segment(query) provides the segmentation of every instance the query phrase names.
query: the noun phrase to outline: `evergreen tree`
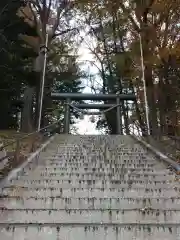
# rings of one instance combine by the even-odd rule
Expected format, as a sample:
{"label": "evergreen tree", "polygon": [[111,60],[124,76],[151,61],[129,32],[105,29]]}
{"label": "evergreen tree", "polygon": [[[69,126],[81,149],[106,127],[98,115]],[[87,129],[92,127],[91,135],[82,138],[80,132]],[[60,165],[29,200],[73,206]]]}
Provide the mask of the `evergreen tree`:
{"label": "evergreen tree", "polygon": [[20,98],[23,85],[28,79],[28,69],[26,68],[28,63],[28,58],[31,58],[32,52],[22,46],[22,42],[19,38],[19,33],[28,34],[26,33],[35,34],[35,31],[20,18],[17,16],[17,12],[20,7],[24,5],[23,1],[14,0],[8,1],[2,0],[0,3],[0,13],[1,11],[0,20],[0,52],[1,56],[0,61],[0,73],[1,77],[0,86],[0,109],[1,113],[0,126],[1,129],[6,129],[10,127],[15,127],[17,124],[17,107],[13,107],[14,103]]}
{"label": "evergreen tree", "polygon": [[[116,92],[135,92],[137,97],[133,114],[141,128],[147,131],[145,112],[144,87],[143,88],[141,59],[140,42],[141,38],[144,64],[144,70],[147,98],[149,110],[150,133],[155,136],[160,133],[169,135],[167,119],[169,119],[172,125],[179,125],[179,83],[178,79],[179,77],[177,73],[179,68],[179,32],[180,26],[179,22],[180,2],[167,0],[163,1],[145,1],[131,0],[126,2],[122,1],[113,1],[105,0],[100,3],[96,0],[79,2],[79,10],[81,19],[84,19],[85,30],[95,41],[95,48],[90,49],[95,58],[101,67],[100,71],[103,83],[103,92],[109,93],[113,91]],[[132,121],[132,111],[127,113],[126,103],[122,105],[123,124],[128,134],[128,122]],[[116,124],[114,120],[115,111],[106,115],[106,120],[111,132],[116,133]],[[178,132],[176,126],[176,135]]]}

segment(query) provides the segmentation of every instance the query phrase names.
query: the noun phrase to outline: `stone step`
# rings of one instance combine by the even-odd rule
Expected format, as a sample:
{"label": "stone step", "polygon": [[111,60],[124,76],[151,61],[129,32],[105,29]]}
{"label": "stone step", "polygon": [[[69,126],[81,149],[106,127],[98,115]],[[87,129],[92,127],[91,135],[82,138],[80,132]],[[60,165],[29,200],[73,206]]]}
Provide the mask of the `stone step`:
{"label": "stone step", "polygon": [[[136,169],[137,171],[140,170],[154,170],[154,166],[155,167],[158,165],[150,164],[133,164],[135,165],[130,164],[128,165],[122,164],[118,166],[106,166],[105,164],[104,168],[100,167],[91,167],[93,166],[89,164],[89,166],[84,166],[80,168],[81,170],[85,170],[93,171],[99,169],[103,169],[101,170],[108,171],[110,169],[117,169],[118,167],[118,170],[123,168],[125,169],[132,170]],[[70,168],[73,171],[77,172],[79,171],[79,168],[75,167],[69,167],[71,166],[63,167],[58,167],[46,166],[42,165],[42,166],[39,165],[35,167],[29,167],[29,164],[27,168],[24,169],[27,171],[31,171],[35,169],[36,170],[41,172],[42,171],[53,171],[62,172],[66,171]],[[165,167],[163,166],[162,166],[160,167]]]}
{"label": "stone step", "polygon": [[164,169],[164,171],[168,171],[161,165],[150,165],[150,164],[145,166],[144,164],[142,165],[136,166],[138,165],[131,165],[127,166],[124,164],[123,164],[119,166],[106,166],[108,165],[100,166],[93,166],[89,164],[89,165],[86,166],[86,165],[80,167],[68,166],[64,167],[60,166],[47,166],[45,165],[39,166],[34,165],[34,167],[29,167],[24,169],[24,172],[28,173],[29,172],[33,171],[42,172],[47,171],[52,172],[50,171],[57,172],[65,172],[69,170],[70,170],[73,172],[79,172],[80,170],[85,172],[88,171],[94,172],[95,171],[107,171],[107,172],[111,170],[112,171],[114,170],[118,171],[122,169],[129,170],[134,170],[136,169],[138,171],[142,170],[146,171],[150,171],[154,170],[154,167],[156,170],[160,170]]}
{"label": "stone step", "polygon": [[168,176],[172,176],[167,178],[164,176],[153,177],[153,176],[142,175],[141,177],[138,177],[138,175],[130,175],[126,174],[118,175],[115,176],[111,174],[112,175],[103,175],[97,174],[93,176],[94,175],[88,174],[79,174],[73,175],[73,174],[58,176],[53,176],[55,175],[49,176],[39,176],[33,174],[26,176],[15,177],[11,180],[13,181],[22,180],[23,182],[32,181],[44,181],[48,182],[62,180],[67,181],[71,179],[73,183],[74,180],[78,180],[83,179],[81,180],[86,180],[89,182],[93,181],[98,181],[102,178],[103,180],[110,181],[119,181],[124,179],[126,180],[128,179],[133,181],[134,180],[138,180],[143,182],[143,181],[147,179],[157,181],[163,181],[161,182],[168,181],[172,181],[176,178],[175,177],[170,175]]}
{"label": "stone step", "polygon": [[168,170],[166,165],[159,161],[128,136],[75,136],[61,135],[60,137],[56,136],[54,142],[50,145],[46,151],[41,153],[39,159],[28,164],[23,170],[18,173],[18,177],[7,181],[0,191],[0,239],[5,240],[30,240],[35,239],[62,240],[91,239],[113,240],[124,239],[143,240],[180,239],[180,190],[176,175]]}
{"label": "stone step", "polygon": [[92,154],[91,152],[88,153],[87,152],[76,154],[71,153],[65,154],[61,153],[61,156],[57,157],[50,156],[48,157],[41,156],[38,161],[40,162],[42,161],[51,163],[52,162],[62,162],[65,157],[68,161],[69,162],[73,163],[75,162],[79,162],[80,164],[80,161],[85,162],[86,162],[91,159],[92,160],[97,160],[97,159],[101,162],[105,159],[109,161],[109,163],[113,162],[117,162],[117,160],[126,160],[124,161],[133,160],[137,160],[142,161],[144,160],[145,162],[150,161],[154,162],[157,160],[154,158],[149,158],[147,157],[147,153],[139,154],[141,153],[127,154],[122,154],[110,155],[108,156],[107,154],[103,153],[100,154],[96,153]]}
{"label": "stone step", "polygon": [[97,172],[91,172],[85,171],[81,172],[80,168],[79,171],[80,172],[73,173],[70,168],[68,172],[63,172],[59,173],[55,172],[49,172],[45,171],[43,172],[35,171],[25,175],[24,174],[20,176],[13,178],[14,179],[22,179],[24,180],[31,179],[31,178],[35,180],[44,179],[53,179],[57,180],[65,177],[69,179],[72,177],[74,178],[75,177],[79,178],[80,177],[84,178],[85,177],[91,177],[92,179],[95,177],[99,177],[97,178],[104,177],[112,177],[116,176],[117,177],[121,177],[125,175],[123,174],[127,174],[131,176],[140,176],[138,175],[145,176],[173,176],[174,178],[174,174],[169,172],[170,171],[157,172],[159,171],[138,171],[140,172],[137,171],[122,169],[121,170],[117,172],[109,171],[109,173],[101,171]]}
{"label": "stone step", "polygon": [[[145,163],[149,161],[151,162],[155,162],[157,160],[150,158],[149,160],[146,156],[146,154],[142,155],[142,156],[139,154],[129,155],[109,156],[109,157],[103,154],[104,155],[100,155],[96,154],[94,156],[90,153],[88,154],[80,154],[79,156],[73,157],[73,155],[72,154],[68,154],[68,156],[61,156],[61,158],[57,159],[48,159],[50,158],[45,159],[44,156],[41,160],[40,158],[39,161],[43,161],[47,163],[51,163],[53,162],[57,163],[64,162],[60,160],[62,160],[65,158],[66,158],[68,163],[85,163],[89,161],[87,160],[99,160],[99,163],[104,162],[104,160],[108,161],[109,165],[110,163],[119,162],[116,160],[122,160],[122,162],[134,161],[133,162],[135,163],[137,160],[137,163],[142,162],[144,161]],[[119,163],[120,165],[120,162]]]}
{"label": "stone step", "polygon": [[160,189],[123,189],[112,191],[106,189],[103,191],[98,190],[94,189],[75,190],[71,189],[53,190],[43,190],[43,187],[41,191],[34,189],[32,190],[25,187],[14,187],[16,188],[7,189],[7,188],[1,190],[1,195],[20,196],[28,197],[35,196],[40,197],[44,196],[45,197],[49,197],[53,196],[54,197],[58,196],[65,197],[77,197],[75,198],[83,197],[90,198],[95,197],[93,198],[110,197],[120,198],[123,197],[129,198],[138,197],[147,197],[145,198],[152,197],[169,197],[167,196],[175,197],[179,197],[179,189],[163,189],[163,191]]}
{"label": "stone step", "polygon": [[[104,165],[104,167],[101,165],[97,165],[99,164],[94,165],[93,163],[86,164],[80,167],[82,169],[87,169],[92,171],[95,169],[101,169],[105,170],[114,169],[122,169],[120,168],[129,169],[138,169],[136,170],[143,169],[157,169],[155,170],[161,169],[159,170],[165,169],[165,166],[162,164],[158,164],[158,162],[156,162],[156,164],[135,164],[113,164],[109,165],[109,164]],[[36,169],[39,171],[49,170],[53,170],[57,171],[58,170],[63,171],[67,171],[69,168],[76,171],[80,169],[75,166],[69,166],[71,165],[64,166],[60,165],[54,166],[50,165],[50,166],[45,165],[41,165],[39,162],[37,166],[37,164],[32,165],[34,166],[29,166],[29,165],[25,168],[23,169],[26,171],[31,171],[35,169]]]}
{"label": "stone step", "polygon": [[74,240],[75,238],[79,240],[81,239],[85,240],[106,240],[119,239],[126,240],[124,239],[143,240],[176,240],[180,239],[180,227],[177,225],[164,225],[166,226],[148,224],[150,225],[138,224],[138,226],[134,225],[105,225],[107,226],[99,225],[72,225],[74,226],[66,225],[60,225],[56,224],[52,225],[41,225],[39,226],[34,224],[30,226],[26,224],[22,225],[12,225],[8,227],[0,227],[1,240],[11,240],[9,239],[18,240],[25,240],[23,239],[30,240],[34,239],[43,240],[53,240],[58,239]]}
{"label": "stone step", "polygon": [[[57,188],[65,184],[65,186],[69,186],[67,185],[70,184],[77,186],[80,184],[85,184],[91,187],[91,185],[95,184],[101,188],[102,186],[102,188],[106,186],[113,186],[114,184],[119,185],[124,183],[126,184],[128,183],[131,187],[132,180],[126,179],[128,180],[121,180],[117,181],[109,180],[108,181],[102,180],[94,181],[96,180],[80,180],[75,179],[71,180],[54,180],[46,181],[48,180],[43,181],[43,180],[38,181],[36,180],[30,180],[25,182],[20,180],[13,180],[5,186],[11,187],[12,186],[22,187],[26,187],[27,188],[32,186],[32,188],[37,187],[35,188],[40,187],[40,188],[45,187],[50,188],[52,187]],[[164,183],[168,185],[174,182],[174,180],[172,181],[151,181],[149,180],[145,181],[141,181],[133,180],[133,183],[136,184],[145,184],[143,185],[149,184],[156,185],[162,183]]]}
{"label": "stone step", "polygon": [[46,182],[57,181],[67,181],[71,179],[72,181],[77,180],[93,180],[98,181],[102,178],[104,180],[110,180],[119,181],[124,179],[144,181],[146,180],[157,181],[172,181],[175,179],[174,175],[144,175],[139,174],[133,175],[131,172],[130,174],[126,173],[122,174],[118,175],[114,175],[108,176],[107,175],[103,176],[98,176],[98,174],[94,176],[92,175],[88,175],[88,174],[76,176],[76,174],[74,177],[70,175],[66,177],[67,176],[53,176],[49,178],[48,177],[44,177],[36,176],[38,177],[32,176],[27,176],[21,177],[21,180],[17,179],[17,180],[14,179],[10,181],[14,183],[14,184],[18,184],[19,181],[23,181],[25,184],[32,180],[35,182],[42,181]]}
{"label": "stone step", "polygon": [[47,209],[85,209],[102,209],[107,210],[111,209],[124,210],[142,209],[167,210],[180,210],[180,198],[174,199],[158,199],[160,198],[152,199],[132,199],[134,198],[128,199],[123,198],[121,199],[98,199],[90,198],[92,199],[84,198],[45,198],[41,199],[31,198],[23,198],[25,197],[15,198],[5,197],[0,199],[0,208],[17,209],[15,208],[22,209],[38,209],[42,208]]}
{"label": "stone step", "polygon": [[[41,183],[36,184],[32,183],[32,184],[28,186],[28,189],[32,189],[37,188],[35,189],[47,188],[51,189],[55,188],[60,189],[75,189],[73,188],[80,189],[88,189],[92,188],[101,190],[105,189],[109,189],[113,190],[116,189],[118,190],[126,188],[139,189],[170,189],[175,188],[179,189],[180,187],[178,184],[171,183],[165,182],[142,182],[144,181],[139,182],[135,182],[127,180],[128,181],[121,181],[120,183],[116,184],[112,184],[111,182],[107,181],[105,182],[92,180],[88,180],[80,183],[76,181],[75,182],[67,183],[67,181],[64,183],[56,183],[58,184],[52,186],[51,181],[49,185],[49,183],[44,184],[40,182]],[[12,184],[8,184],[4,189],[7,188],[16,187]],[[26,185],[22,184],[24,183],[17,185],[17,188],[21,186],[22,187]]]}
{"label": "stone step", "polygon": [[[150,170],[147,173],[147,169],[146,171],[142,171],[140,170],[135,172],[133,169],[111,169],[108,171],[104,171],[100,169],[96,169],[95,171],[92,171],[81,169],[75,171],[70,168],[66,171],[53,171],[55,170],[49,171],[45,170],[43,171],[35,170],[31,172],[24,172],[18,175],[17,177],[23,176],[21,177],[32,176],[46,177],[59,176],[67,176],[72,175],[70,176],[88,175],[95,175],[104,176],[118,175],[122,175],[120,174],[124,172],[127,173],[139,174],[146,175],[144,174],[153,175],[157,175],[159,174],[157,172]],[[174,175],[169,172],[165,170],[162,174],[160,173],[159,175],[166,175],[163,173],[166,173],[168,175]]]}
{"label": "stone step", "polygon": [[[136,161],[136,163],[142,166],[142,164],[147,164],[145,161],[141,160],[135,161],[137,160],[130,160],[124,161],[126,160],[115,162],[111,162],[109,165],[109,163],[104,161],[104,160],[100,162],[99,160],[91,161],[91,159],[85,162],[80,162],[68,163],[68,161],[65,162],[67,163],[61,163],[57,161],[52,162],[48,163],[49,162],[44,162],[38,163],[38,165],[46,168],[47,167],[55,167],[53,166],[60,168],[68,167],[77,168],[81,167],[100,168],[113,168],[115,167],[122,168],[122,165],[134,165]],[[157,162],[153,161],[148,161],[149,164],[153,164],[153,165],[157,164]],[[36,164],[33,163],[32,166],[36,165]],[[31,165],[29,165],[30,166],[31,168]]]}
{"label": "stone step", "polygon": [[65,148],[70,150],[73,149],[77,150],[86,149],[91,149],[98,150],[104,148],[107,150],[108,149],[112,150],[111,149],[115,150],[118,148],[129,149],[133,149],[137,151],[147,151],[147,149],[143,148],[141,145],[136,142],[122,143],[116,142],[112,142],[108,140],[109,141],[105,143],[95,142],[94,140],[94,144],[91,140],[91,142],[81,142],[81,143],[77,141],[74,143],[66,142],[68,143],[63,142],[61,143],[59,142],[56,149],[52,146],[53,147],[49,148],[50,153],[51,151],[53,152],[60,153],[61,151],[61,149]]}
{"label": "stone step", "polygon": [[73,186],[77,186],[80,184],[85,184],[89,186],[90,186],[96,183],[97,186],[102,187],[108,186],[112,186],[115,184],[120,186],[123,183],[131,185],[132,181],[135,184],[145,184],[143,185],[150,184],[155,185],[163,183],[168,185],[174,182],[174,180],[172,181],[162,181],[140,180],[133,180],[133,181],[129,179],[125,180],[101,180],[82,180],[72,179],[70,180],[48,180],[50,181],[44,180],[28,180],[30,181],[13,180],[8,183],[7,186],[27,187],[46,187],[48,188],[53,187],[57,188],[58,186],[59,188],[63,185],[68,186],[69,184]]}
{"label": "stone step", "polygon": [[94,151],[91,149],[83,151],[75,151],[73,148],[72,151],[71,151],[64,148],[59,155],[57,153],[54,157],[52,153],[51,156],[44,156],[38,159],[40,160],[44,159],[45,160],[54,161],[63,160],[65,157],[73,162],[76,160],[86,160],[89,158],[93,159],[98,158],[101,160],[105,157],[108,158],[113,158],[108,160],[112,161],[116,160],[116,158],[122,159],[137,158],[146,160],[149,159],[154,160],[156,159],[146,157],[147,152],[133,152],[133,150],[125,151],[122,149],[120,149],[115,152],[113,150],[111,151],[104,151],[104,149],[102,149],[98,151],[94,150]]}
{"label": "stone step", "polygon": [[56,173],[58,174],[71,172],[69,173],[79,173],[81,170],[81,173],[99,173],[99,172],[104,174],[108,173],[126,171],[137,173],[152,174],[166,175],[167,174],[175,174],[168,169],[155,169],[151,167],[152,168],[145,168],[139,167],[141,168],[129,167],[125,167],[123,166],[119,168],[118,166],[118,168],[114,166],[107,167],[107,165],[105,168],[99,167],[94,168],[85,166],[80,168],[70,167],[61,168],[57,168],[51,167],[53,168],[48,168],[44,166],[45,167],[38,168],[38,167],[33,169],[33,168],[26,170],[26,173],[30,172],[38,174],[45,173]]}
{"label": "stone step", "polygon": [[179,199],[180,197],[177,196],[173,197],[169,196],[165,197],[166,196],[159,197],[149,196],[145,197],[147,196],[125,197],[124,196],[120,198],[121,197],[102,197],[98,198],[92,197],[74,197],[76,196],[68,197],[63,197],[59,195],[57,196],[28,196],[30,197],[21,196],[9,195],[5,194],[3,195],[4,194],[0,195],[0,199],[8,198],[9,199],[33,199],[38,200],[36,199],[47,200],[48,202],[48,199],[65,199],[68,201],[70,201],[72,199],[85,200],[89,201],[97,200],[101,201],[108,200],[110,201],[115,199],[117,201],[121,201],[119,200],[124,199],[138,201],[144,200],[149,201],[149,199],[152,200],[172,200],[173,202]]}
{"label": "stone step", "polygon": [[[83,181],[69,181],[62,181],[56,182],[58,181],[52,181],[48,183],[46,182],[44,183],[43,181],[39,182],[33,182],[32,180],[32,183],[25,184],[22,182],[17,185],[17,188],[21,188],[24,187],[33,189],[34,188],[43,188],[45,187],[50,189],[55,188],[62,188],[64,189],[69,188],[67,189],[76,188],[85,188],[89,189],[92,188],[101,189],[105,188],[118,189],[128,188],[135,189],[139,189],[143,188],[143,189],[147,188],[152,189],[161,189],[178,188],[179,190],[179,186],[177,183],[176,185],[170,182],[171,183],[157,182],[153,183],[152,181],[142,182],[144,181],[133,181],[133,185],[131,181],[121,181],[118,183],[108,181],[104,181],[98,180],[100,181],[89,180]],[[9,188],[14,188],[14,184],[7,184],[6,187]]]}
{"label": "stone step", "polygon": [[[148,165],[148,164],[152,166],[153,165],[157,165],[158,162],[157,161],[153,161],[135,160],[123,161],[123,163],[119,162],[120,161],[115,162],[107,163],[109,162],[105,163],[104,161],[98,162],[100,161],[93,162],[90,160],[85,162],[81,162],[69,163],[67,161],[63,163],[57,161],[53,161],[49,163],[44,161],[45,162],[40,162],[39,161],[38,166],[46,167],[51,167],[49,168],[56,167],[60,168],[67,167],[77,168],[80,167],[86,167],[86,166],[91,168],[92,167],[101,167],[108,168],[112,166],[121,168],[123,164],[124,165],[134,165],[132,166],[140,165],[138,166]],[[28,165],[28,167],[29,169],[32,165],[34,168],[35,164],[37,166],[35,163],[32,163]]]}
{"label": "stone step", "polygon": [[147,152],[147,149],[143,148],[141,145],[136,142],[133,142],[133,145],[131,142],[127,143],[125,143],[113,142],[109,141],[105,143],[96,142],[92,143],[92,141],[90,142],[81,142],[76,141],[76,143],[62,143],[58,142],[58,144],[55,144],[55,149],[53,145],[50,146],[52,147],[48,149],[48,152],[52,152],[55,153],[60,154],[62,149],[68,149],[70,152],[73,148],[73,150],[78,151],[83,151],[84,149],[88,149],[96,151],[100,150],[103,148],[105,151],[110,150],[116,151],[116,149],[120,149],[129,150],[133,149],[135,151],[143,152]]}
{"label": "stone step", "polygon": [[42,223],[40,224],[47,223],[61,223],[59,224],[68,223],[84,223],[88,224],[95,223],[100,223],[105,224],[111,223],[117,224],[121,223],[126,224],[137,223],[141,222],[142,223],[162,223],[160,224],[169,223],[179,223],[180,215],[180,211],[172,210],[165,211],[159,210],[143,210],[145,209],[139,210],[111,210],[107,211],[103,210],[70,210],[69,209],[65,210],[23,210],[21,209],[11,210],[4,209],[0,211],[1,218],[0,223]]}

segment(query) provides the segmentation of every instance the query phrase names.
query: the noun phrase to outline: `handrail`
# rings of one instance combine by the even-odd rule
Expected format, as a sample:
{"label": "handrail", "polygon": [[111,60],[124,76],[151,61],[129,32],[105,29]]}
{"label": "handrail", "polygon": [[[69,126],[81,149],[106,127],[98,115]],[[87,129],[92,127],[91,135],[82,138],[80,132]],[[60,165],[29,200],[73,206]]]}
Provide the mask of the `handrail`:
{"label": "handrail", "polygon": [[[4,155],[1,159],[0,157],[0,163],[4,161],[5,159],[9,159],[8,160],[7,164],[3,165],[3,166],[0,170],[2,174],[0,178],[2,178],[12,169],[17,166],[22,162],[20,161],[25,161],[26,157],[25,158],[26,154],[28,154],[33,153],[37,148],[39,144],[43,142],[42,138],[41,141],[34,141],[30,142],[30,145],[28,142],[28,147],[25,151],[25,156],[22,154],[21,153],[23,141],[22,143],[20,142],[27,138],[34,135],[35,135],[36,138],[36,134],[53,126],[55,126],[60,122],[60,118],[59,120],[47,125],[48,126],[43,127],[37,131],[32,132],[27,134],[24,135],[26,136],[18,137],[11,142],[5,145],[0,147],[0,151],[1,151],[7,147],[9,146],[13,146],[15,143],[15,147],[10,152],[10,154],[5,157]],[[13,161],[10,160],[13,159]]]}
{"label": "handrail", "polygon": [[14,142],[15,144],[18,139],[20,141],[27,138],[28,137],[38,133],[46,129],[47,129],[52,126],[60,122],[60,120],[59,120],[42,128],[38,131],[36,131],[29,133],[22,137],[16,139],[12,141],[12,142],[2,146],[0,146],[0,151],[1,151],[5,148],[14,144]]}
{"label": "handrail", "polygon": [[[158,136],[154,136],[146,134],[143,136],[135,135],[133,131],[130,128],[130,133],[133,138],[135,139],[141,144],[156,155],[157,156],[164,161],[173,168],[174,168],[176,172],[179,172],[180,170],[180,164],[178,163],[177,163],[176,159],[173,155],[167,154],[166,149],[167,148],[163,146],[161,142],[157,141],[160,140],[161,136],[157,135]],[[177,136],[177,138],[173,136],[168,136],[172,141],[174,140],[175,142],[180,140]],[[135,126],[139,129],[141,129],[139,125],[137,125]],[[174,147],[177,148],[177,146]],[[134,122],[133,124],[135,124]],[[166,153],[163,153],[164,152]]]}

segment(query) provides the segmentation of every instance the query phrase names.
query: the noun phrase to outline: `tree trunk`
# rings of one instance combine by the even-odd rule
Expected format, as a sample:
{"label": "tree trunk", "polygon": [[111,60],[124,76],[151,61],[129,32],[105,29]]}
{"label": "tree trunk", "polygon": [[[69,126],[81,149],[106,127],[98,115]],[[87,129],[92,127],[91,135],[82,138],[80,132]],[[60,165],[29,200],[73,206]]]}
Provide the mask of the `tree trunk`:
{"label": "tree trunk", "polygon": [[34,128],[33,127],[33,99],[35,91],[34,87],[29,86],[25,89],[24,94],[24,103],[22,111],[21,120],[21,131],[24,132],[28,132],[26,133],[32,132]]}
{"label": "tree trunk", "polygon": [[166,101],[165,96],[166,98],[165,91],[165,87],[163,81],[163,80],[164,79],[160,78],[158,86],[158,107],[159,117],[160,127],[160,131],[161,135],[166,135],[167,131],[166,126]]}
{"label": "tree trunk", "polygon": [[[106,119],[107,121],[108,127],[109,129],[111,134],[117,134],[117,124],[116,111],[118,110],[114,109],[110,111],[105,114]],[[116,103],[111,101],[109,102],[108,100],[108,103],[112,104],[116,104]]]}
{"label": "tree trunk", "polygon": [[152,47],[151,39],[152,30],[151,32],[151,27],[149,26],[148,15],[148,9],[144,12],[142,16],[142,21],[140,25],[141,32],[142,48],[144,68],[144,72],[146,87],[147,95],[147,99],[149,110],[149,117],[150,131],[151,135],[157,136],[158,132],[157,112],[157,107],[156,105],[154,91],[155,91],[154,87],[153,74],[152,75],[153,66],[150,60],[150,56],[152,55],[152,51],[155,50]]}
{"label": "tree trunk", "polygon": [[125,129],[126,134],[129,135],[130,134],[129,123],[128,108],[128,104],[126,103],[125,105],[125,101],[123,101],[122,106],[122,111],[124,119],[124,123]]}
{"label": "tree trunk", "polygon": [[51,93],[52,85],[52,81],[48,79],[47,78],[45,82],[44,93],[43,101],[42,116],[42,121],[41,123],[43,127],[48,125],[49,123],[49,116],[52,112],[52,102]]}
{"label": "tree trunk", "polygon": [[147,98],[149,110],[149,114],[150,130],[151,134],[155,136],[158,134],[158,130],[157,113],[157,109],[156,107],[154,91],[155,91],[154,86],[152,74],[152,66],[148,63],[146,64],[145,62],[145,80],[146,82]]}
{"label": "tree trunk", "polygon": [[1,130],[5,130],[9,128],[10,117],[9,110],[10,110],[8,104],[9,106],[9,101],[6,100],[2,98],[2,103],[0,105],[1,116],[0,121],[0,128]]}
{"label": "tree trunk", "polygon": [[[138,104],[137,97],[134,101],[135,108],[135,112],[137,117],[137,119],[139,123],[142,133],[143,136],[147,135],[147,131],[145,123],[145,120],[143,119],[142,112],[140,109],[139,105]],[[135,91],[134,86],[132,81],[130,81],[130,87],[132,90],[133,95],[137,96],[136,92]],[[137,86],[136,88],[138,88]]]}
{"label": "tree trunk", "polygon": [[38,124],[39,114],[40,108],[39,110],[40,106],[40,98],[39,100],[40,96],[40,75],[39,78],[37,82],[36,83],[35,98],[35,111],[34,124],[37,130]]}

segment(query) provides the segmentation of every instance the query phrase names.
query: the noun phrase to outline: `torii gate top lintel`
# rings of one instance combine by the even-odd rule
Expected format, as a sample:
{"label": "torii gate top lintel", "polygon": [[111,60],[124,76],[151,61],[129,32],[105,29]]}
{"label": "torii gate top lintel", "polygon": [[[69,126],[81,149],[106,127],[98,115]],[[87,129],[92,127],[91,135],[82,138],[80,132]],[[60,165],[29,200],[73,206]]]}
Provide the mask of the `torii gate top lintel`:
{"label": "torii gate top lintel", "polygon": [[65,133],[69,133],[70,121],[70,107],[72,107],[77,110],[81,110],[76,107],[78,106],[79,108],[90,109],[97,109],[97,105],[96,107],[95,104],[87,104],[71,105],[71,101],[74,100],[90,100],[95,101],[100,100],[98,101],[107,100],[114,100],[116,101],[116,105],[104,104],[99,104],[98,107],[100,109],[110,107],[106,111],[112,110],[113,108],[117,109],[116,113],[117,123],[117,134],[122,134],[122,125],[121,106],[121,101],[135,101],[136,97],[134,94],[102,94],[82,93],[51,93],[51,96],[53,100],[66,100],[64,122],[64,131]]}
{"label": "torii gate top lintel", "polygon": [[53,100],[63,100],[67,99],[76,100],[111,100],[119,98],[121,100],[130,100],[134,101],[136,97],[135,96],[134,94],[100,94],[82,93],[52,93],[51,96]]}

